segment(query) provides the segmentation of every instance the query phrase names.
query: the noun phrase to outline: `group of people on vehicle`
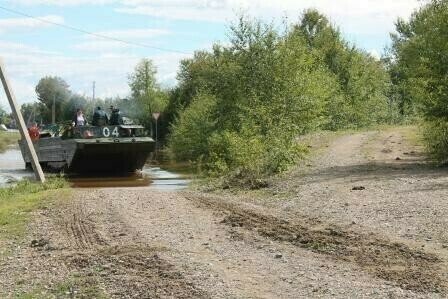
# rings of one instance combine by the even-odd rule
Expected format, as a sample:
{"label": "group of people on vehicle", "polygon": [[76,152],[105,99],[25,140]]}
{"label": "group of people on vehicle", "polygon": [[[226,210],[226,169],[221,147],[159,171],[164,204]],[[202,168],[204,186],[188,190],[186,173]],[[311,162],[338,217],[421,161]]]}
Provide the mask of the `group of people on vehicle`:
{"label": "group of people on vehicle", "polygon": [[[108,115],[99,105],[93,114],[92,123],[93,126],[118,125],[122,124],[122,117],[121,113],[119,109],[112,106],[110,107],[111,113],[110,118]],[[81,109],[78,108],[72,120],[72,126],[75,127],[80,126],[84,126],[88,124],[87,120],[83,113]]]}

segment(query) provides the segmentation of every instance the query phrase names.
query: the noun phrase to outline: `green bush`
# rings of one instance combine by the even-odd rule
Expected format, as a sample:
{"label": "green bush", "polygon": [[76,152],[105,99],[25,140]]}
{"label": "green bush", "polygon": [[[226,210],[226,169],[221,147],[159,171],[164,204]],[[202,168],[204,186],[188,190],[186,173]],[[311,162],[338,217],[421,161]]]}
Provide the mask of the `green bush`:
{"label": "green bush", "polygon": [[286,26],[283,31],[277,30],[271,25],[241,17],[237,23],[230,26],[230,46],[215,45],[210,52],[196,52],[194,57],[183,61],[178,76],[179,84],[170,103],[176,103],[185,108],[180,112],[171,129],[169,146],[177,159],[201,162],[211,176],[225,176],[228,183],[254,188],[263,186],[267,177],[285,170],[296,162],[305,150],[296,141],[298,136],[322,129],[333,130],[366,126],[386,121],[390,109],[386,96],[389,84],[387,72],[381,62],[347,44],[325,17],[315,11],[306,11],[298,25]]}
{"label": "green bush", "polygon": [[448,0],[432,0],[427,2],[412,14],[411,18],[407,21],[399,19],[396,23],[396,33],[392,37],[393,42],[392,53],[390,60],[390,68],[394,85],[395,95],[401,110],[415,112],[422,117],[425,123],[425,138],[429,150],[435,158],[445,163],[448,158],[447,139],[448,108],[447,101],[448,95],[447,72],[448,58],[446,54],[448,50]]}
{"label": "green bush", "polygon": [[424,132],[424,139],[427,145],[429,151],[434,158],[443,163],[448,163],[448,121],[442,120],[436,120],[438,121],[433,121],[425,123]]}
{"label": "green bush", "polygon": [[172,133],[169,139],[169,148],[177,160],[189,160],[196,161],[202,158],[208,157],[208,138],[213,131],[216,123],[213,114],[216,104],[216,98],[205,93],[203,94],[198,94],[193,100],[190,106],[185,109],[175,121],[172,127]]}

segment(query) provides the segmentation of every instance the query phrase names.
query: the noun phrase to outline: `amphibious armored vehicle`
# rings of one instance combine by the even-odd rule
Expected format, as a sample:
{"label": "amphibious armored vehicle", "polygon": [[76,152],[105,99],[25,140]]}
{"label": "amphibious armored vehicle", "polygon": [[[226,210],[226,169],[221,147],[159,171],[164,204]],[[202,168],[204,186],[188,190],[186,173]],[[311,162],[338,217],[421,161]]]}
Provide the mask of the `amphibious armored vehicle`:
{"label": "amphibious armored vehicle", "polygon": [[[65,126],[55,125],[42,127],[39,131],[39,136],[33,143],[40,163],[44,168],[56,171],[62,170],[72,173],[105,173],[109,174],[116,173],[132,173],[139,169],[142,169],[149,155],[155,149],[155,143],[152,138],[145,136],[144,127],[132,124],[128,125],[123,124],[119,125],[97,126],[85,126],[73,127],[69,125]],[[22,139],[19,143],[21,149],[22,155],[27,167],[31,167],[31,157]]]}

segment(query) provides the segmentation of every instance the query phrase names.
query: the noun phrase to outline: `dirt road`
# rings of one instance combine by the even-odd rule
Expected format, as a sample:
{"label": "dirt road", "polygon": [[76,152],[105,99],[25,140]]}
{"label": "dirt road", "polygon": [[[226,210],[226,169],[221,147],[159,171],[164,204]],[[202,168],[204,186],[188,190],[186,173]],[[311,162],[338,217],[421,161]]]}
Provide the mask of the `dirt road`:
{"label": "dirt road", "polygon": [[54,208],[38,212],[29,230],[30,234],[25,241],[9,244],[15,248],[9,257],[0,262],[0,296],[11,297],[26,293],[34,297],[68,297],[83,298],[102,297],[125,298],[300,298],[318,297],[333,298],[445,298],[448,294],[448,170],[431,166],[410,136],[413,128],[400,128],[377,132],[359,133],[337,137],[321,150],[303,165],[273,181],[270,187],[261,194],[207,194],[196,192],[160,192],[139,188],[77,190],[73,199]]}

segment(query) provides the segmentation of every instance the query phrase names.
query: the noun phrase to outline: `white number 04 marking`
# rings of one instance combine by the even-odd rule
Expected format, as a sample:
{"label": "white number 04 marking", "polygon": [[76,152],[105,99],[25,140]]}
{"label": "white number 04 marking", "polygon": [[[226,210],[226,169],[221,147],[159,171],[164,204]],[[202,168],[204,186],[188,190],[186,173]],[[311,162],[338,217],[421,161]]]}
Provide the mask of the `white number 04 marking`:
{"label": "white number 04 marking", "polygon": [[118,127],[115,127],[113,131],[112,132],[112,136],[117,137],[119,137]]}
{"label": "white number 04 marking", "polygon": [[109,137],[110,135],[110,131],[108,127],[104,127],[103,130],[103,136],[105,137]]}
{"label": "white number 04 marking", "polygon": [[[104,127],[103,130],[103,136],[106,137],[110,137],[111,133],[109,128],[108,127]],[[114,127],[114,128],[112,132],[112,136],[117,137],[119,137],[118,127]]]}

